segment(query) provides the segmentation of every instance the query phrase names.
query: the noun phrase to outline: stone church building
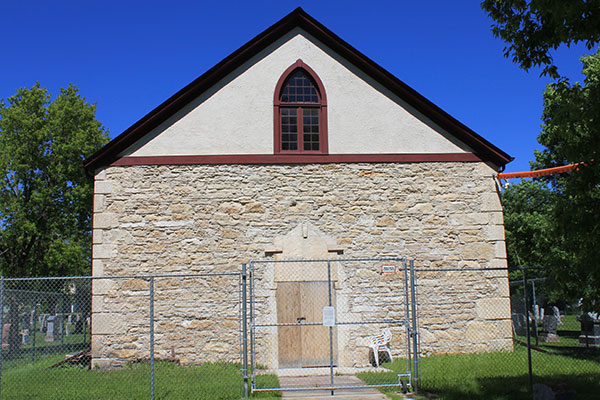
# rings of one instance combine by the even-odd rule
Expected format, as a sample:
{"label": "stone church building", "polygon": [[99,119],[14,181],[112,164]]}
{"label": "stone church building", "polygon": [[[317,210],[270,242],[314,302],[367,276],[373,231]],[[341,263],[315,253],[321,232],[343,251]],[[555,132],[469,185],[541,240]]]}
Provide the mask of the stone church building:
{"label": "stone church building", "polygon": [[[437,306],[427,310],[424,303],[421,321],[421,345],[424,352],[512,350],[507,272],[494,269],[507,267],[503,217],[495,176],[512,158],[352,47],[301,9],[296,9],[175,94],[85,161],[85,167],[94,177],[93,249],[92,274],[96,276],[217,272],[239,272],[242,263],[267,257],[310,258],[408,256],[420,268],[491,268],[487,271],[424,276],[419,295]],[[189,282],[164,279],[156,281],[156,342],[158,358],[174,355],[185,362],[214,361],[219,353],[238,359],[237,281],[213,279]],[[101,367],[148,356],[147,279],[94,280],[92,308],[92,363]],[[273,273],[256,282],[274,292],[265,314],[276,315],[276,289],[284,281],[307,281],[301,274],[279,278]],[[360,366],[369,349],[363,348],[339,363]],[[276,332],[266,339],[274,350],[264,363],[278,367]],[[344,301],[344,290],[357,291],[340,278],[336,283],[337,302]],[[288,246],[286,239],[300,241],[313,237],[323,246]],[[204,303],[186,308],[196,298]],[[337,271],[336,276],[348,276],[349,271]],[[394,338],[400,348],[400,329]],[[394,277],[385,276],[392,288]]]}

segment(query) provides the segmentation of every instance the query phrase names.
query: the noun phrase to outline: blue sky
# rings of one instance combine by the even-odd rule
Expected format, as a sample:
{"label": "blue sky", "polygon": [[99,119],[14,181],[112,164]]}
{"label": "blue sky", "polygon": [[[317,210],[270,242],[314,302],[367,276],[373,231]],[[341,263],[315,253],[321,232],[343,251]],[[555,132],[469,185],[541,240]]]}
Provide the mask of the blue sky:
{"label": "blue sky", "polygon": [[[89,102],[97,103],[97,117],[109,131],[113,138],[183,87],[299,5],[339,36],[456,118],[515,158],[506,168],[508,172],[528,170],[540,129],[543,91],[549,79],[539,77],[540,70],[524,71],[502,55],[504,43],[492,36],[490,26],[492,22],[481,9],[478,1],[294,1],[246,1],[234,2],[172,1],[60,1],[5,1],[0,8],[0,26],[3,32],[0,62],[0,99],[12,96],[18,87],[31,87],[37,80],[53,94],[73,82]],[[559,49],[555,57],[560,72],[573,80],[582,80],[579,57],[588,52],[581,45],[567,49]]]}

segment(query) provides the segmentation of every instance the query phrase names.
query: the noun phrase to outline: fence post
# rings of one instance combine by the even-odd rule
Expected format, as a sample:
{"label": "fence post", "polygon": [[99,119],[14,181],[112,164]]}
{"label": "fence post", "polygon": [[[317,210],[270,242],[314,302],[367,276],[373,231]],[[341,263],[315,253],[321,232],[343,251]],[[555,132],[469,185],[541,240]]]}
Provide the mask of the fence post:
{"label": "fence post", "polygon": [[150,384],[151,400],[155,399],[154,370],[154,277],[151,275],[149,285],[149,298],[150,338]]}
{"label": "fence post", "polygon": [[254,336],[255,332],[254,321],[254,292],[253,294],[254,278],[253,264],[251,260],[249,263],[249,285],[248,289],[249,301],[249,313],[250,335],[250,357],[251,379],[251,388],[255,387],[255,372],[254,365],[255,367],[254,354]]}
{"label": "fence post", "polygon": [[531,347],[531,339],[530,324],[529,315],[530,309],[529,298],[527,288],[527,270],[525,267],[523,270],[523,276],[524,298],[525,305],[526,327],[527,346],[528,356],[528,364],[529,384],[529,388],[531,393],[533,393],[533,375],[532,370]]}
{"label": "fence post", "polygon": [[243,366],[242,370],[243,376],[243,380],[244,398],[248,398],[249,394],[249,387],[248,383],[249,379],[248,374],[248,354],[247,321],[247,300],[246,296],[247,284],[247,267],[244,262],[242,265],[242,314],[243,356]]}
{"label": "fence post", "polygon": [[[4,300],[4,279],[3,275],[0,275],[0,333],[3,329],[3,320]],[[0,399],[2,398],[1,393],[1,377],[2,357],[2,349],[0,345]]]}
{"label": "fence post", "polygon": [[417,310],[416,299],[416,284],[415,280],[414,267],[414,260],[410,260],[410,265],[411,294],[412,322],[412,326],[413,356],[414,392],[418,391],[419,372],[418,367],[418,337],[417,339],[418,332],[416,310]]}
{"label": "fence post", "polygon": [[[333,327],[329,325],[329,345],[330,367],[330,384],[333,388],[334,385],[333,364]],[[331,262],[327,260],[328,280],[328,306],[331,307],[332,305],[332,292],[331,269]],[[334,389],[331,390],[331,395],[334,396]]]}
{"label": "fence post", "polygon": [[[412,377],[412,362],[411,347],[410,338],[412,334],[412,331],[410,319],[410,306],[409,287],[410,283],[408,273],[408,265],[406,257],[403,257],[402,263],[403,263],[404,274],[405,304],[406,327],[407,335],[407,368],[409,375],[409,380],[408,384],[413,388]],[[400,382],[400,378],[399,376],[399,384]]]}
{"label": "fence post", "polygon": [[36,343],[37,329],[37,320],[38,316],[37,313],[38,297],[34,297],[35,301],[33,312],[32,336],[32,362],[36,361],[35,360]]}

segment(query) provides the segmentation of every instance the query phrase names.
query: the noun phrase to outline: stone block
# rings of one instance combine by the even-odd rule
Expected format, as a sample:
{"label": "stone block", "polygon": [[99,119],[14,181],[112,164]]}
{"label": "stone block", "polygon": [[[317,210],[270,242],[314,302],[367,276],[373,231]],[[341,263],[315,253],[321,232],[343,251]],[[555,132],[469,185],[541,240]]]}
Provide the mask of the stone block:
{"label": "stone block", "polygon": [[98,259],[94,259],[93,261],[92,259],[92,275],[95,276],[103,276],[104,274],[104,263],[102,260]]}
{"label": "stone block", "polygon": [[389,216],[385,216],[380,218],[377,220],[376,226],[381,227],[392,227],[395,225],[396,221],[395,219]]}
{"label": "stone block", "polygon": [[99,229],[93,229],[92,238],[92,243],[95,244],[99,244],[103,243],[103,230]]}
{"label": "stone block", "polygon": [[489,212],[490,220],[489,219],[490,224],[497,225],[504,225],[503,213],[501,212]]}
{"label": "stone block", "polygon": [[482,201],[482,211],[502,212],[502,208],[499,195],[496,193],[485,193],[481,195]]}
{"label": "stone block", "polygon": [[223,202],[219,207],[219,212],[221,212],[227,214],[237,214],[241,213],[244,209],[244,208],[245,207],[238,203],[232,202]]}
{"label": "stone block", "polygon": [[121,287],[122,291],[148,291],[149,289],[149,281],[145,279],[140,279],[134,278],[136,279],[129,279],[124,282],[123,283]]}
{"label": "stone block", "polygon": [[113,192],[113,183],[110,181],[95,181],[94,188],[94,193],[97,194],[112,194]]}
{"label": "stone block", "polygon": [[93,212],[96,213],[102,212],[105,210],[105,206],[106,196],[103,194],[96,194],[94,195],[93,204]]}
{"label": "stone block", "polygon": [[449,219],[450,223],[454,226],[462,226],[483,225],[488,224],[490,220],[490,216],[488,213],[476,212],[472,212],[470,213],[460,213],[452,214]]}
{"label": "stone block", "polygon": [[485,227],[485,231],[487,240],[492,241],[504,241],[505,239],[505,230],[503,225],[489,225]]}
{"label": "stone block", "polygon": [[491,322],[481,321],[472,321],[467,324],[465,332],[465,337],[467,341],[473,343],[482,342],[486,342],[497,338],[498,333],[495,327]]}
{"label": "stone block", "polygon": [[95,213],[94,216],[93,225],[95,229],[109,229],[117,226],[117,214],[113,213]]}
{"label": "stone block", "polygon": [[114,335],[123,334],[125,331],[125,320],[122,315],[117,314],[113,313],[104,312],[102,313],[92,314],[92,318],[93,330],[94,335]]}
{"label": "stone block", "polygon": [[485,298],[476,301],[476,312],[479,317],[486,320],[509,319],[511,318],[510,298]]}
{"label": "stone block", "polygon": [[93,296],[109,294],[107,293],[114,288],[115,282],[113,279],[93,279],[92,284],[92,292]]}
{"label": "stone block", "polygon": [[106,311],[104,304],[105,300],[104,296],[100,295],[93,295],[91,301],[91,312],[94,313],[98,313]]}
{"label": "stone block", "polygon": [[475,243],[470,243],[465,245],[461,247],[461,255],[463,259],[468,260],[488,260],[492,257],[494,249],[491,244],[480,242]]}
{"label": "stone block", "polygon": [[506,247],[505,241],[503,240],[499,240],[501,241],[496,241],[494,245],[494,258],[505,259],[507,258]]}
{"label": "stone block", "polygon": [[111,259],[115,257],[116,253],[114,245],[100,244],[93,246],[93,253],[92,257],[95,259]]}
{"label": "stone block", "polygon": [[97,181],[105,180],[107,176],[106,168],[102,168],[95,171],[95,174],[94,179]]}

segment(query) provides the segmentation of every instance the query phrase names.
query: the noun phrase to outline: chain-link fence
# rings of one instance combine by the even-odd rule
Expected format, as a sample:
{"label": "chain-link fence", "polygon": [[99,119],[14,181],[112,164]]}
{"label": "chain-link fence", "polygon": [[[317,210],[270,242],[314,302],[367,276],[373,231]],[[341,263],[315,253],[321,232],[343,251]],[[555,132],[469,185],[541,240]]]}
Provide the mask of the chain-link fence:
{"label": "chain-link fence", "polygon": [[241,373],[241,287],[240,272],[235,273],[106,277],[82,277],[26,279],[4,279],[0,282],[2,318],[2,347],[0,367],[0,398],[5,399],[233,399],[243,396]]}
{"label": "chain-link fence", "polygon": [[361,397],[361,390],[379,391],[399,397],[403,389],[416,387],[429,398],[452,399],[531,399],[533,393],[561,398],[600,399],[600,321],[594,312],[580,308],[578,302],[559,298],[548,278],[527,269],[453,268],[425,268],[397,258],[306,261],[272,260],[251,263],[239,273],[136,276],[0,279],[1,338],[0,399],[236,399],[245,396],[274,396],[286,389],[332,389]]}
{"label": "chain-link fence", "polygon": [[416,267],[415,271],[419,320],[420,358],[420,390],[434,398],[451,399],[529,399],[533,398],[600,399],[600,328],[596,314],[584,312],[575,301],[566,301],[553,293],[550,278],[529,278],[540,274],[525,268],[511,270],[470,268],[444,269],[429,269]]}
{"label": "chain-link fence", "polygon": [[280,260],[254,261],[249,264],[252,276],[250,298],[252,387],[254,391],[274,391],[273,381],[263,379],[263,375],[278,374],[280,387],[284,390],[339,389],[374,387],[401,387],[405,391],[411,383],[413,322],[410,307],[410,277],[406,260],[397,258],[370,258],[364,259],[308,260]]}

